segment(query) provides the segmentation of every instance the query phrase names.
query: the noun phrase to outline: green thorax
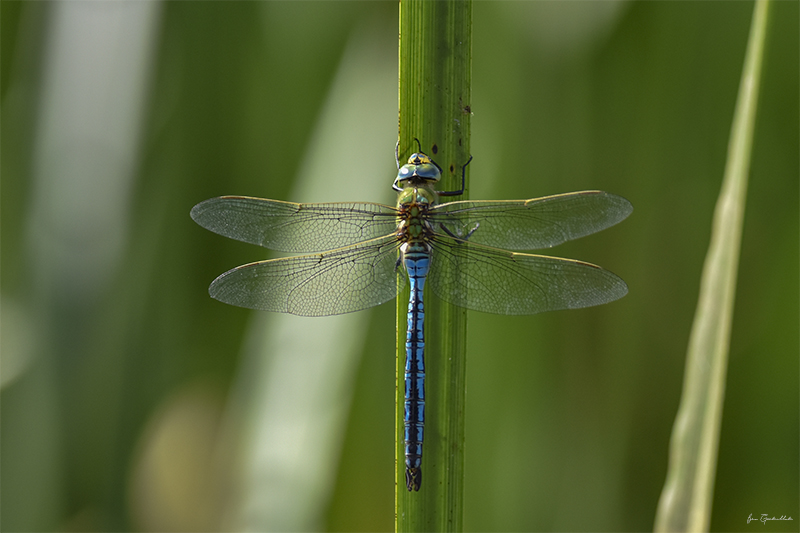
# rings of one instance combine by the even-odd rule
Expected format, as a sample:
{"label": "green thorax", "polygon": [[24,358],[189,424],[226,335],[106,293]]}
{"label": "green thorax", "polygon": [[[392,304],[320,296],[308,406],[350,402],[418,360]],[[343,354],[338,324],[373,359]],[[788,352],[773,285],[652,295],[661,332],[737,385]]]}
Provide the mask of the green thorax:
{"label": "green thorax", "polygon": [[441,172],[438,166],[426,155],[422,153],[414,153],[399,170],[393,188],[399,192],[397,205],[398,213],[398,235],[405,244],[402,248],[404,254],[411,251],[420,252],[428,252],[430,247],[428,242],[433,233],[433,228],[427,218],[430,209],[438,203],[438,195],[434,187],[441,177]]}
{"label": "green thorax", "polygon": [[433,234],[431,224],[427,219],[428,211],[437,203],[438,195],[431,186],[417,186],[415,187],[406,187],[398,194],[398,234],[401,240],[412,247],[414,251],[424,251],[428,250],[427,242]]}

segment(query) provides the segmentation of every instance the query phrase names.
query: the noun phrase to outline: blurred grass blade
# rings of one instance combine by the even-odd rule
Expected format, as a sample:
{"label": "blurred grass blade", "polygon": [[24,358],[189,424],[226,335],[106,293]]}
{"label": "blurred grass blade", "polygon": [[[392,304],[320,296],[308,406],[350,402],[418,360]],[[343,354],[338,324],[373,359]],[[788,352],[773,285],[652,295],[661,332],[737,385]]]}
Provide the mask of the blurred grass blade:
{"label": "blurred grass blade", "polygon": [[[263,312],[253,317],[244,351],[245,363],[237,382],[234,405],[229,409],[230,424],[241,432],[240,443],[225,443],[237,448],[232,455],[242,457],[236,466],[236,493],[225,528],[240,531],[315,531],[324,529],[324,518],[334,484],[353,392],[353,383],[368,328],[369,313],[363,312],[327,317],[309,318]],[[393,92],[395,65],[385,59],[393,56],[393,42],[374,33],[382,28],[360,25],[351,36],[316,129],[290,201],[348,201],[357,190],[364,200],[378,200],[387,195],[393,170],[392,151],[394,143],[391,125],[395,122]],[[358,151],[358,172],[347,172],[352,167],[353,147]]]}
{"label": "blurred grass blade", "polygon": [[729,144],[724,180],[714,215],[711,240],[703,271],[698,304],[689,342],[683,392],[670,443],[669,469],[658,507],[655,523],[655,531],[705,531],[709,528],[726,376],[728,352],[749,167],[769,4],[767,0],[757,0],[755,7]]}
{"label": "blurred grass blade", "polygon": [[[8,93],[17,93],[16,98],[36,99],[35,123],[9,132],[13,145],[3,145],[3,156],[28,158],[23,145],[32,141],[30,182],[16,185],[26,192],[20,198],[27,221],[2,225],[22,232],[25,247],[18,250],[19,286],[4,280],[2,304],[3,372],[17,370],[14,386],[3,390],[2,461],[2,531],[45,531],[65,528],[64,517],[72,502],[84,498],[90,487],[104,485],[116,467],[106,447],[119,441],[123,432],[119,414],[124,402],[126,355],[124,350],[97,351],[93,344],[100,330],[96,322],[119,274],[132,233],[130,210],[137,168],[141,165],[140,139],[145,128],[149,79],[155,66],[155,36],[160,33],[161,3],[151,2],[54,2],[40,6],[24,5],[24,18],[44,20],[41,60],[25,55],[24,46],[15,51],[20,62],[11,73],[12,84],[3,86],[3,118],[13,117],[20,111]],[[3,171],[3,195],[14,192],[15,173]],[[108,522],[103,529],[118,529],[123,522]],[[113,338],[117,331],[103,331],[103,339]],[[14,363],[8,367],[9,347]]]}
{"label": "blurred grass blade", "polygon": [[[466,310],[441,302],[429,293],[425,302],[426,342],[426,387],[425,439],[423,447],[422,484],[419,492],[406,491],[403,438],[405,345],[408,295],[407,289],[397,300],[397,362],[396,455],[396,531],[459,531],[463,529],[464,434],[466,373]],[[418,149],[414,138],[419,140],[422,150],[433,158],[444,171],[437,189],[446,191],[460,189],[462,168],[469,158],[469,133],[470,129],[472,1],[452,0],[432,2],[425,0],[402,0],[400,4],[399,133],[400,159]]]}

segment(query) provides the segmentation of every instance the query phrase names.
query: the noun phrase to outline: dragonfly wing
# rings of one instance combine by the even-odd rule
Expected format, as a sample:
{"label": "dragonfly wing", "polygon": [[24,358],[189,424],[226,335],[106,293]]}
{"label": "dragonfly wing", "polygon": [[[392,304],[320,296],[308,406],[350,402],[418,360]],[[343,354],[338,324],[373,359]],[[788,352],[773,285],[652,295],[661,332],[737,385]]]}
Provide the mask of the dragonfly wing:
{"label": "dragonfly wing", "polygon": [[240,266],[221,275],[212,282],[209,292],[212,297],[225,303],[247,308],[278,312],[283,312],[304,316],[325,316],[347,313],[364,309],[383,303],[394,298],[405,282],[405,272],[397,266],[397,251],[399,244],[396,235],[388,235],[384,237],[323,253],[270,260]]}
{"label": "dragonfly wing", "polygon": [[456,237],[467,237],[470,242],[515,250],[531,250],[551,247],[607,228],[625,219],[632,211],[631,203],[619,196],[600,191],[582,191],[527,200],[497,201],[458,201],[435,206],[429,218],[435,226],[441,226]]}
{"label": "dragonfly wing", "polygon": [[579,261],[506,251],[444,236],[437,235],[433,242],[434,252],[428,282],[437,296],[453,304],[473,310],[504,315],[525,315],[554,310],[589,307],[617,300],[627,293],[627,284],[614,274],[595,265]]}
{"label": "dragonfly wing", "polygon": [[199,225],[223,236],[281,251],[305,253],[334,249],[377,238],[397,229],[397,210],[389,206],[373,203],[332,203],[302,204],[257,198],[237,196],[223,196],[200,202],[191,211],[191,216]]}

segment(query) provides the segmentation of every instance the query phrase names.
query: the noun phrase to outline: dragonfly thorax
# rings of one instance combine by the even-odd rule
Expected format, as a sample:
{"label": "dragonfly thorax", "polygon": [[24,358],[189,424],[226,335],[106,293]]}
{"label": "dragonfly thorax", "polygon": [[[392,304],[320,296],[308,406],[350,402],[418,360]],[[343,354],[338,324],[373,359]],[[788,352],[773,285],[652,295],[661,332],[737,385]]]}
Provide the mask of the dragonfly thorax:
{"label": "dragonfly thorax", "polygon": [[414,153],[409,157],[408,162],[399,169],[398,174],[392,187],[398,190],[409,185],[416,185],[433,184],[439,181],[441,177],[441,171],[437,165],[425,153]]}
{"label": "dragonfly thorax", "polygon": [[[397,209],[408,212],[421,210],[425,211],[434,205],[438,203],[438,194],[431,187],[423,185],[424,186],[405,187],[398,195]],[[414,216],[417,216],[415,211]]]}
{"label": "dragonfly thorax", "polygon": [[397,208],[399,213],[398,234],[401,240],[407,243],[412,242],[424,242],[428,240],[433,231],[427,218],[430,208],[437,203],[437,193],[429,187],[406,187],[399,195]]}

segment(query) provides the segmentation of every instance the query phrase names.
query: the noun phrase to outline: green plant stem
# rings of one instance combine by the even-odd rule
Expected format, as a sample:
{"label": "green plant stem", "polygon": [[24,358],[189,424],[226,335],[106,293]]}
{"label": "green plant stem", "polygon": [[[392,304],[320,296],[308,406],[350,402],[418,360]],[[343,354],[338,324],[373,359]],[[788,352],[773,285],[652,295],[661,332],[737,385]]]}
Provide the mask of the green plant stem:
{"label": "green plant stem", "polygon": [[[461,186],[461,169],[469,158],[472,0],[400,0],[399,87],[399,149],[401,161],[417,150],[416,138],[420,142],[422,150],[436,161],[443,170],[438,190],[458,190]],[[403,374],[405,358],[408,294],[408,290],[397,300],[397,369],[396,450],[397,458],[396,531],[461,531],[463,511],[466,320],[466,311],[440,301],[431,294],[425,295],[426,349],[426,418],[421,490],[409,493],[406,489],[403,438],[404,392]]]}
{"label": "green plant stem", "polygon": [[757,106],[769,0],[757,0],[755,8],[730,138],[724,179],[714,216],[711,240],[702,275],[699,300],[689,342],[683,392],[671,439],[669,468],[665,485],[659,503],[655,524],[655,531],[707,531],[710,523],[719,436],[722,414],[735,289],[754,125]]}

